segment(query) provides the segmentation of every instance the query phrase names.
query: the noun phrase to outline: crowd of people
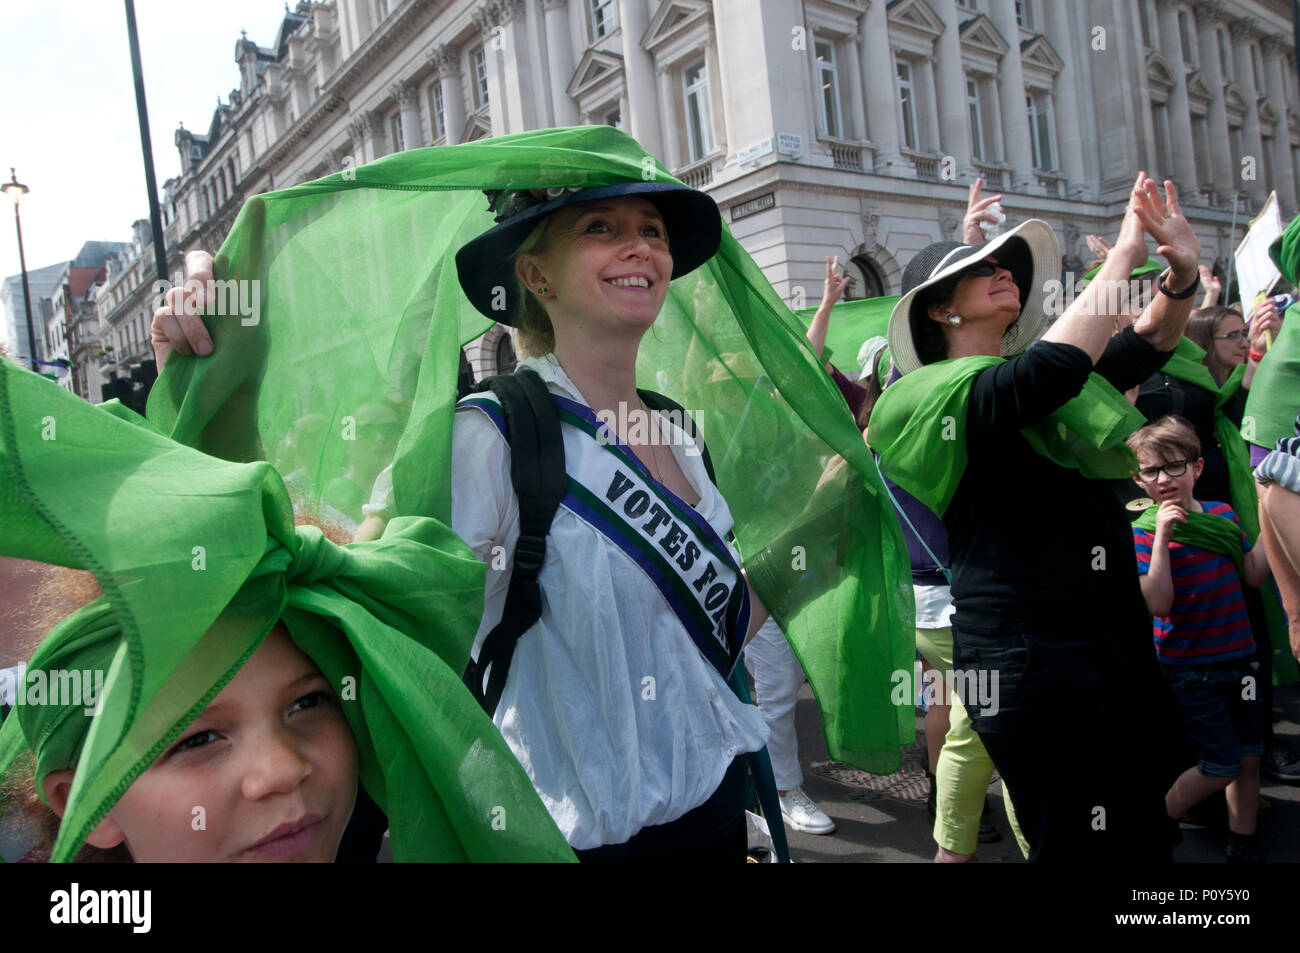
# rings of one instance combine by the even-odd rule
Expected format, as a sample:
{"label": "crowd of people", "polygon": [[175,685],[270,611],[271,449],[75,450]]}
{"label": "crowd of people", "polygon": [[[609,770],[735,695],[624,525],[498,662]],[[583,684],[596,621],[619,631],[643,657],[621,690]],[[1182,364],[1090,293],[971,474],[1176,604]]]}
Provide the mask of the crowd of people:
{"label": "crowd of people", "polygon": [[[770,288],[745,298],[736,250],[711,197],[646,170],[631,139],[603,129],[611,160],[580,167],[557,146],[529,177],[482,143],[432,150],[426,161],[482,166],[494,225],[474,236],[447,229],[444,260],[396,318],[392,364],[445,369],[405,381],[450,412],[459,354],[438,352],[404,325],[427,297],[436,323],[469,311],[511,327],[524,358],[516,372],[460,397],[435,457],[407,452],[422,436],[416,393],[366,395],[387,435],[342,469],[369,494],[319,488],[327,519],[301,505],[322,470],[290,469],[263,448],[326,441],[328,425],[267,424],[268,389],[311,386],[311,356],[273,316],[243,336],[198,315],[202,283],[216,274],[270,276],[270,299],[332,276],[277,267],[260,241],[279,216],[254,199],[219,260],[198,252],[153,319],[153,341],[167,399],[151,403],[149,418],[83,404],[11,364],[0,369],[6,531],[0,553],[51,564],[41,583],[49,609],[23,676],[106,670],[94,718],[68,699],[20,701],[0,728],[0,773],[33,826],[28,860],[374,860],[387,832],[395,860],[744,860],[757,800],[784,859],[783,828],[830,835],[836,825],[803,791],[793,720],[807,643],[783,633],[816,598],[805,575],[777,576],[749,545],[725,476],[736,471],[725,428],[697,429],[674,401],[647,389],[643,349],[677,280],[743,328]],[[782,350],[830,377],[862,439],[827,456],[806,511],[822,508],[865,441],[880,469],[847,480],[881,487],[898,517],[869,547],[906,552],[911,568],[865,582],[915,610],[899,622],[935,684],[959,686],[930,705],[924,720],[937,862],[965,862],[998,833],[985,796],[995,770],[1005,785],[1012,832],[1030,861],[1167,860],[1194,808],[1225,792],[1229,861],[1258,860],[1259,773],[1300,781],[1300,762],[1271,731],[1271,685],[1293,679],[1300,636],[1300,432],[1274,432],[1300,412],[1300,334],[1269,296],[1240,310],[1211,303],[1198,239],[1171,184],[1140,174],[1096,273],[1060,316],[1047,313],[1045,287],[1062,272],[1055,233],[1036,218],[1002,230],[1001,198],[972,187],[962,240],[928,244],[907,264],[885,336],[862,341],[856,381],[822,360],[826,333],[848,281],[828,260],[823,301],[801,342],[792,315],[768,319]],[[768,368],[744,383],[747,407],[771,393],[794,404],[795,381]],[[349,234],[344,210],[304,191],[307,225]],[[814,512],[806,526],[833,526],[807,547],[842,548],[855,523]],[[1288,282],[1300,266],[1300,220],[1278,242],[1274,257]],[[1137,303],[1106,292],[1138,272],[1150,275],[1151,293]],[[884,610],[852,638],[886,644],[894,624]],[[63,436],[51,442],[34,422],[54,418]],[[392,209],[425,196],[389,191]]]}

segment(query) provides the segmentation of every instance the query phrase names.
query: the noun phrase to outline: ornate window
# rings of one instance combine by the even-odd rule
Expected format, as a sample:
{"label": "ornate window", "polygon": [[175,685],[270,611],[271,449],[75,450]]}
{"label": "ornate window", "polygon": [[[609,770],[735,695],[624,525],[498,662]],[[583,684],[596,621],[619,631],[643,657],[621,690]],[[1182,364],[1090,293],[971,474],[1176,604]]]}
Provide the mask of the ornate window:
{"label": "ornate window", "polygon": [[833,45],[830,41],[817,40],[814,45],[817,65],[817,75],[820,86],[819,98],[821,109],[823,131],[831,137],[840,137],[843,133],[840,114],[840,102],[839,87]]}
{"label": "ornate window", "polygon": [[614,0],[588,0],[589,6],[592,40],[596,40],[604,37],[615,29],[615,7]]}
{"label": "ornate window", "polygon": [[897,71],[899,90],[900,118],[900,128],[903,134],[904,146],[914,151],[918,150],[918,142],[916,106],[916,95],[912,63],[900,58],[897,62]]}
{"label": "ornate window", "polygon": [[689,155],[689,162],[698,161],[713,150],[707,69],[704,61],[699,61],[684,68],[682,75]]}
{"label": "ornate window", "polygon": [[986,157],[984,148],[983,119],[981,106],[979,85],[978,81],[968,78],[966,83],[972,154],[974,159],[983,161]]}
{"label": "ornate window", "polygon": [[1034,168],[1043,171],[1056,171],[1056,155],[1053,111],[1050,94],[1045,91],[1034,91],[1026,97]]}

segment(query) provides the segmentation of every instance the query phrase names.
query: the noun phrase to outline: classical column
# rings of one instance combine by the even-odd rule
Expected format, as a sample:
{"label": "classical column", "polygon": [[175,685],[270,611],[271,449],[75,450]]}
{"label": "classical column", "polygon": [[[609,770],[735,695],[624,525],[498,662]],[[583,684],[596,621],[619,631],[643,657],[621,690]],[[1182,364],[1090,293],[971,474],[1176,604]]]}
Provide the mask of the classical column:
{"label": "classical column", "polygon": [[999,71],[998,86],[1008,163],[1012,166],[1012,189],[1016,191],[1037,190],[1037,181],[1034,175],[1033,156],[1026,102],[1026,95],[1020,51],[1020,29],[1016,16],[1013,0],[992,0],[990,19],[1009,47],[1003,56]]}
{"label": "classical column", "polygon": [[1088,174],[1083,165],[1084,133],[1083,115],[1079,107],[1079,49],[1075,49],[1075,34],[1069,23],[1069,13],[1058,4],[1044,4],[1048,20],[1048,41],[1065,64],[1056,80],[1057,143],[1061,148],[1061,172],[1065,173],[1065,198],[1081,198],[1088,192]]}
{"label": "classical column", "polygon": [[1261,41],[1268,98],[1277,117],[1272,140],[1274,149],[1272,160],[1275,182],[1270,184],[1277,189],[1278,197],[1285,219],[1295,216],[1297,205],[1297,185],[1291,157],[1289,132],[1287,118],[1286,79],[1283,70],[1283,45],[1276,37],[1268,36]]}
{"label": "classical column", "polygon": [[[474,9],[471,20],[479,27],[486,64],[488,95],[488,110],[492,137],[503,135],[509,131],[510,121],[501,81],[501,52],[497,47],[501,45],[498,36],[504,35],[496,30],[497,22],[495,4]],[[470,75],[469,82],[474,83],[476,78]]]}
{"label": "classical column", "polygon": [[908,167],[900,153],[901,134],[898,125],[898,101],[896,67],[888,36],[886,0],[869,0],[866,11],[859,21],[861,72],[865,82],[867,131],[874,148],[874,169],[882,174],[900,174]]}
{"label": "classical column", "polygon": [[730,149],[729,128],[726,121],[728,114],[724,101],[722,77],[719,62],[716,38],[711,28],[705,42],[703,53],[705,58],[709,95],[711,131],[715,149],[721,149],[724,154]]}
{"label": "classical column", "polygon": [[[624,78],[629,100],[630,117],[625,117],[626,128],[648,153],[658,156],[663,154],[663,145],[660,135],[660,123],[656,108],[653,58],[641,45],[641,40],[648,26],[648,15],[645,0],[618,0],[619,21],[623,43]],[[716,63],[716,58],[708,68],[710,86],[721,80],[715,73]]]}
{"label": "classical column", "polygon": [[[1178,19],[1179,6],[1177,0],[1157,0],[1158,14],[1157,18],[1160,41],[1157,45],[1164,53],[1172,68],[1174,81],[1170,91],[1167,112],[1173,165],[1170,176],[1183,194],[1192,195],[1197,187],[1194,144],[1186,79],[1188,70],[1183,58]],[[1165,161],[1165,157],[1159,157],[1160,161]]]}
{"label": "classical column", "polygon": [[1204,0],[1195,6],[1194,10],[1200,29],[1198,34],[1201,72],[1213,95],[1208,110],[1207,119],[1210,156],[1213,173],[1213,188],[1221,200],[1226,200],[1239,190],[1238,171],[1231,153],[1223,88],[1230,78],[1223,75],[1220,61],[1216,26],[1223,17],[1221,4],[1212,0]]}
{"label": "classical column", "polygon": [[1246,155],[1255,158],[1254,179],[1241,179],[1243,168],[1238,157],[1237,179],[1257,209],[1267,197],[1269,186],[1263,181],[1262,142],[1259,125],[1258,104],[1250,42],[1255,33],[1255,21],[1250,18],[1242,18],[1233,22],[1230,27],[1237,84],[1246,103],[1246,108],[1243,120],[1243,141]]}
{"label": "classical column", "polygon": [[549,59],[546,48],[546,34],[543,11],[540,0],[527,0],[524,28],[532,68],[527,83],[530,89],[534,128],[549,128],[557,125],[554,118],[550,88]]}
{"label": "classical column", "polygon": [[441,45],[430,50],[427,55],[429,60],[436,66],[442,95],[446,140],[446,144],[458,144],[463,131],[465,122],[464,97],[460,79],[459,55],[456,50],[446,45]]}
{"label": "classical column", "polygon": [[659,101],[659,112],[662,122],[663,141],[665,150],[661,159],[669,169],[679,168],[684,162],[685,157],[681,149],[678,128],[676,103],[671,71],[666,67],[658,66],[656,70],[656,79]]}
{"label": "classical column", "polygon": [[568,0],[542,0],[548,57],[552,111],[555,125],[560,126],[577,124],[577,108],[566,92],[575,68],[572,46],[568,10]]}
{"label": "classical column", "polygon": [[942,151],[955,157],[959,177],[964,180],[973,178],[975,174],[972,164],[969,126],[967,115],[965,75],[962,63],[959,29],[961,19],[956,8],[955,0],[937,0],[930,5],[945,27],[937,42],[934,67],[937,82],[934,89],[938,107],[938,120],[942,129],[940,140]]}
{"label": "classical column", "polygon": [[508,132],[517,132],[537,128],[535,103],[530,86],[532,82],[532,69],[526,25],[526,12],[524,0],[493,0],[501,32],[497,60],[508,120]]}
{"label": "classical column", "polygon": [[845,52],[844,58],[846,67],[844,80],[849,86],[849,111],[848,122],[842,124],[844,128],[840,135],[853,140],[863,140],[867,138],[865,126],[866,119],[860,63],[861,54],[859,40],[855,34],[846,38],[841,45]]}
{"label": "classical column", "polygon": [[404,148],[409,149],[419,148],[427,144],[424,139],[419,117],[418,88],[404,81],[399,81],[391,84],[390,89],[399,106],[399,119]]}

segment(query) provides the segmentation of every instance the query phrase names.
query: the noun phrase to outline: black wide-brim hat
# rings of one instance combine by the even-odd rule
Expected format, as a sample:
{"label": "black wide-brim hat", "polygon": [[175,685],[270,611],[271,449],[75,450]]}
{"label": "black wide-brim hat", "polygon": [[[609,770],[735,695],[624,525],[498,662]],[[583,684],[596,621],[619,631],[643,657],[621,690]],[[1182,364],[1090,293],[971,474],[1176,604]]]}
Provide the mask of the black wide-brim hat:
{"label": "black wide-brim hat", "polygon": [[1030,219],[985,243],[968,245],[952,241],[937,242],[923,248],[905,268],[902,283],[903,296],[891,312],[888,339],[893,360],[900,373],[904,374],[923,366],[915,345],[916,330],[920,322],[929,321],[926,291],[957,277],[965,270],[992,256],[1011,271],[1020,293],[1021,313],[1001,338],[1001,356],[1008,357],[1021,353],[1040,335],[1047,322],[1044,281],[1059,277],[1061,265],[1059,244],[1050,226],[1042,220]]}
{"label": "black wide-brim hat", "polygon": [[[673,263],[672,280],[686,275],[710,259],[717,252],[721,237],[721,217],[715,201],[709,195],[682,185],[658,182],[631,181],[564,192],[512,213],[498,214],[499,224],[464,245],[455,256],[461,288],[478,311],[501,324],[513,325],[518,312],[517,289],[513,260],[519,247],[547,216],[572,205],[616,197],[635,196],[651,202],[663,217]],[[537,193],[523,192],[506,194],[515,209]]]}

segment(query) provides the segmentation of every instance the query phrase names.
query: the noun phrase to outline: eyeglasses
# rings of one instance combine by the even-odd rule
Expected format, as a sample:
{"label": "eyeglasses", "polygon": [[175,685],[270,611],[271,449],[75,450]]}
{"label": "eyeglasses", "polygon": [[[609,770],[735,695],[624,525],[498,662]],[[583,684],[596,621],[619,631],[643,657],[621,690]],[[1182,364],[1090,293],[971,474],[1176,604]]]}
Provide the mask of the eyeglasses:
{"label": "eyeglasses", "polygon": [[1246,332],[1239,330],[1223,335],[1215,335],[1214,340],[1231,340],[1238,343],[1247,343],[1249,339]]}
{"label": "eyeglasses", "polygon": [[1140,468],[1138,475],[1145,482],[1155,482],[1162,471],[1172,478],[1180,477],[1186,473],[1188,465],[1194,462],[1194,458],[1174,461],[1158,466]]}

